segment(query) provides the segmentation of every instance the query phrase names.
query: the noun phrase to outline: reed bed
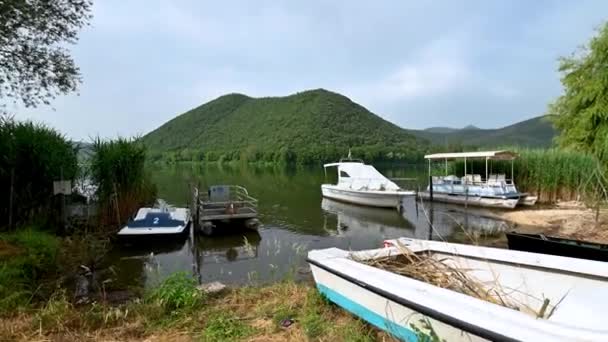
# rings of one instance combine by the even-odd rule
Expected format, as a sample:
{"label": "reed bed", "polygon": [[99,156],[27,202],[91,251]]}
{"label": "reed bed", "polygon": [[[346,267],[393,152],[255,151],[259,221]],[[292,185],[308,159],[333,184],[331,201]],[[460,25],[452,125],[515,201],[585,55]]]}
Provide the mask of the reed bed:
{"label": "reed bed", "polygon": [[17,121],[9,117],[0,116],[0,229],[11,229],[34,221],[41,225],[53,222],[59,218],[57,204],[53,195],[53,181],[62,179],[73,180],[78,174],[77,151],[71,142],[62,134],[46,125],[29,121]]}
{"label": "reed bed", "polygon": [[97,193],[100,205],[99,217],[101,226],[105,227],[123,224],[139,207],[153,203],[156,196],[156,188],[145,171],[146,149],[140,141],[136,139],[119,138],[114,140],[105,140],[97,139],[93,144],[93,154],[89,168],[89,172],[93,181],[98,187]]}
{"label": "reed bed", "polygon": [[549,299],[543,299],[540,309],[534,309],[510,296],[513,291],[504,290],[498,282],[484,283],[469,274],[470,269],[450,265],[450,257],[436,259],[430,253],[418,254],[411,251],[406,245],[396,245],[399,251],[398,255],[390,255],[385,257],[369,259],[357,259],[358,262],[390,272],[425,282],[429,284],[457,292],[495,304],[503,306],[514,310],[526,312],[538,318],[550,318],[556,306],[549,306]]}

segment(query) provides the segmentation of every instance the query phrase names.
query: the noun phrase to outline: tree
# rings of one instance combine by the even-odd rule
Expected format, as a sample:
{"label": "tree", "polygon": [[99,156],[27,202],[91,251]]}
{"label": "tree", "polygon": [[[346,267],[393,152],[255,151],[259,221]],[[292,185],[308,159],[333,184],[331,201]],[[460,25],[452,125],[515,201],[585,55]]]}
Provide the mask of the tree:
{"label": "tree", "polygon": [[571,56],[561,58],[559,70],[563,75],[561,79],[565,93],[549,106],[549,113],[553,114],[553,122],[560,133],[558,140],[560,146],[591,153],[605,166],[608,159],[608,24],[605,24],[584,48]]}
{"label": "tree", "polygon": [[92,4],[90,0],[13,0],[9,1],[0,1],[0,100],[5,107],[7,100],[12,99],[13,103],[21,102],[27,107],[35,107],[41,103],[47,104],[58,95],[75,91],[80,81],[80,72],[65,46],[76,42],[79,30],[88,24],[91,17],[90,13]]}

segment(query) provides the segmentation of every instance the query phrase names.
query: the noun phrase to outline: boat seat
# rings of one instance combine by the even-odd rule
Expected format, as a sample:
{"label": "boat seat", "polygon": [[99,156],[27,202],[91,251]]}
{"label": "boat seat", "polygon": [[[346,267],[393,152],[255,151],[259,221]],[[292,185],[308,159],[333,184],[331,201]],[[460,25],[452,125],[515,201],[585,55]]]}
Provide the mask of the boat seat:
{"label": "boat seat", "polygon": [[473,183],[478,184],[483,183],[482,180],[481,175],[479,174],[474,174],[473,177]]}
{"label": "boat seat", "polygon": [[462,178],[462,182],[465,184],[472,184],[473,182],[473,175],[469,174],[468,174],[463,177]]}
{"label": "boat seat", "polygon": [[490,174],[488,177],[487,182],[488,185],[500,185],[500,182],[498,180],[498,175],[494,174]]}

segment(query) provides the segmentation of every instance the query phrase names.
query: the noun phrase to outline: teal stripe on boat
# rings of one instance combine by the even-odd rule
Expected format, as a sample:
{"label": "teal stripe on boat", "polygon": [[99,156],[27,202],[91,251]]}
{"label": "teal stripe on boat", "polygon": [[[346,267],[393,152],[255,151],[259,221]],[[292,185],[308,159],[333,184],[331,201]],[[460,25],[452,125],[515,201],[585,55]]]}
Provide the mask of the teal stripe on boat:
{"label": "teal stripe on boat", "polygon": [[317,284],[318,291],[330,300],[348,311],[373,325],[389,333],[393,336],[403,341],[411,342],[415,342],[419,341],[417,334],[413,331],[405,327],[395,323],[357,303],[322,284]]}

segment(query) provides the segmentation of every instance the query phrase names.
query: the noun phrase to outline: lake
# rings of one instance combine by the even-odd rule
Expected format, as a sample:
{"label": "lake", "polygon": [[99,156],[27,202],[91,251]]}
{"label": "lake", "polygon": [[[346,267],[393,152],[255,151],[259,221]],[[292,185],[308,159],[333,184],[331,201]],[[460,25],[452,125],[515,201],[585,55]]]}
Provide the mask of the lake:
{"label": "lake", "polygon": [[[115,273],[117,281],[123,286],[151,286],[173,272],[182,271],[191,273],[201,282],[220,281],[228,284],[267,283],[290,277],[300,279],[308,276],[305,259],[308,251],[312,249],[335,247],[355,250],[381,247],[384,239],[405,237],[464,242],[486,243],[509,227],[506,222],[491,217],[486,211],[450,205],[422,203],[412,198],[405,199],[402,211],[357,206],[322,198],[320,188],[321,183],[336,181],[335,169],[326,176],[322,167],[306,169],[291,169],[267,167],[179,164],[173,166],[155,167],[149,170],[158,188],[158,196],[175,206],[187,206],[190,199],[190,184],[200,184],[201,190],[212,184],[235,184],[245,186],[251,195],[258,199],[261,225],[258,232],[246,231],[237,234],[211,237],[197,236],[160,246],[114,247],[107,258]],[[426,179],[425,165],[379,165],[378,170],[390,178],[417,178],[402,185],[412,188],[422,187]]]}

